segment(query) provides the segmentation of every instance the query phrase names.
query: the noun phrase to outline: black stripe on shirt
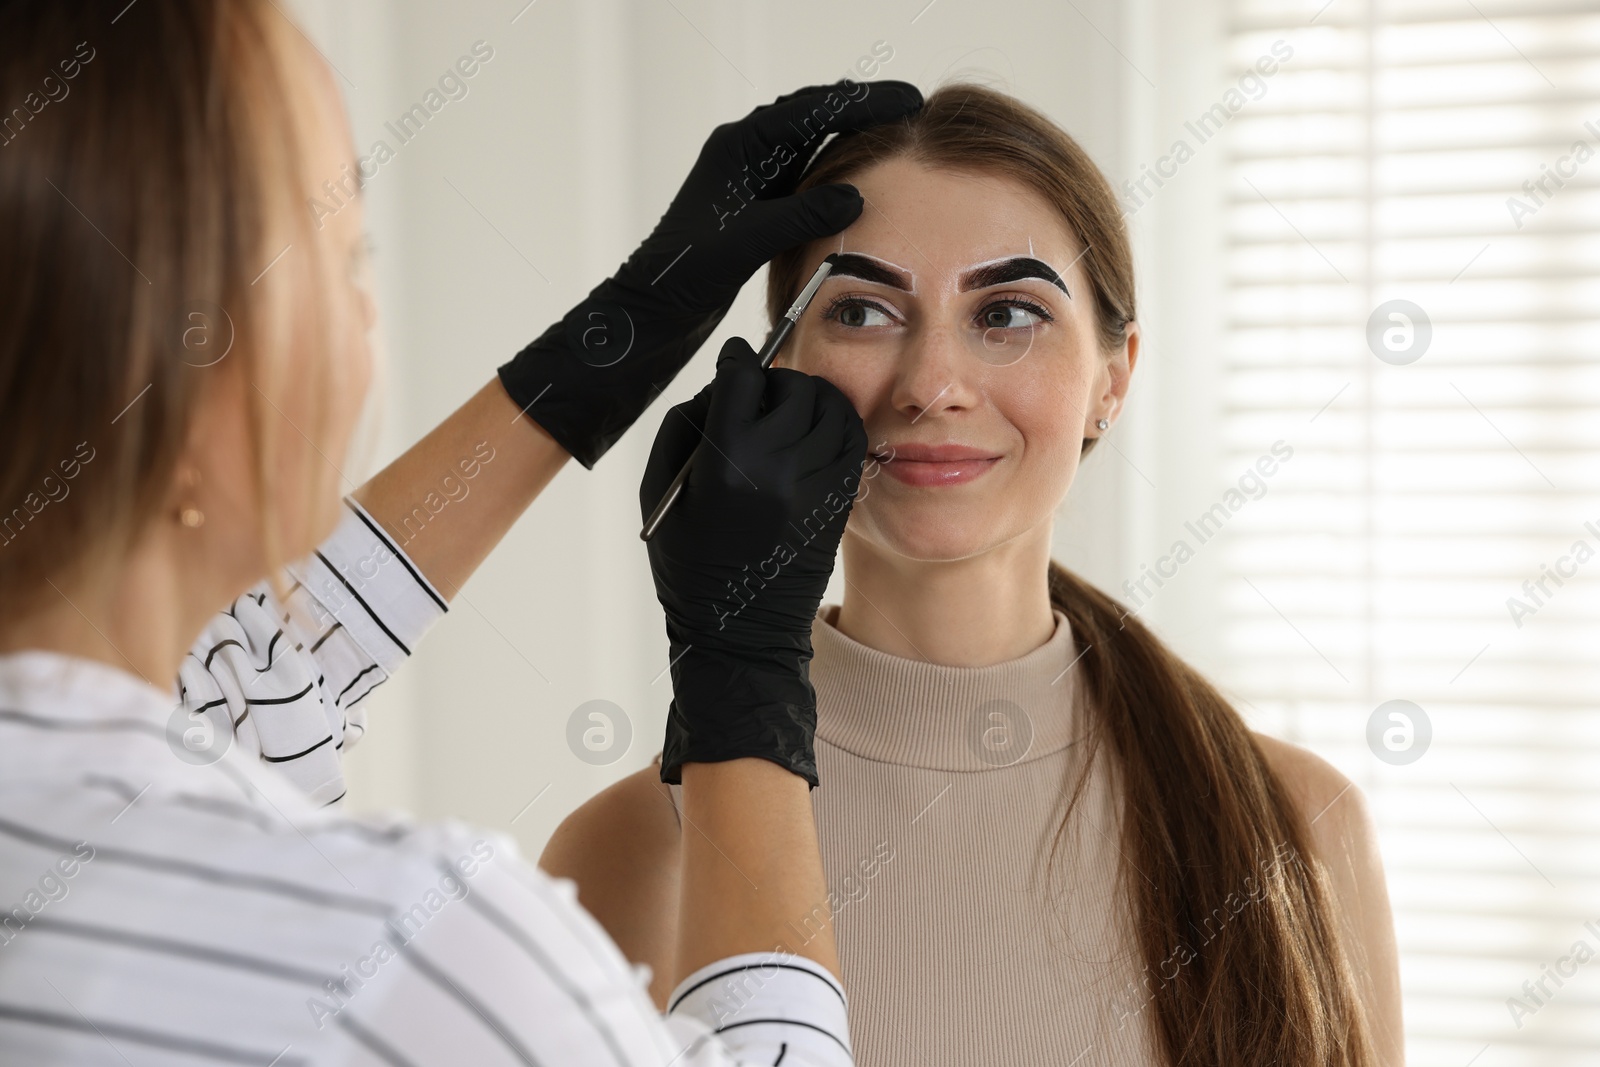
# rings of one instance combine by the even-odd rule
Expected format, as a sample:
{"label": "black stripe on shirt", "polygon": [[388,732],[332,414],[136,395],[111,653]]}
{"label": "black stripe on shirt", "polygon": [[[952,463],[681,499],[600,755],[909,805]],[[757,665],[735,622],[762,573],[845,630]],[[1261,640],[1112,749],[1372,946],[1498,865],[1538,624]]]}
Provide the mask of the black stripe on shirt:
{"label": "black stripe on shirt", "polygon": [[681,1002],[695,991],[712,982],[730,975],[747,971],[774,968],[790,970],[805,974],[824,983],[844,1004],[844,998],[833,984],[811,969],[790,964],[771,962],[769,963],[743,965],[729,968],[706,977],[682,993],[669,1004],[667,1011],[669,1013],[676,1009]]}
{"label": "black stripe on shirt", "polygon": [[343,705],[344,709],[348,711],[363,700],[381,685],[383,680],[380,679],[347,704]]}
{"label": "black stripe on shirt", "polygon": [[388,627],[360,595],[342,573],[336,569],[320,550],[315,550],[316,557],[345,587],[351,595],[390,640],[407,656],[411,654],[409,650]]}
{"label": "black stripe on shirt", "polygon": [[379,664],[371,664],[356,675],[336,697],[336,705],[340,701],[359,680],[367,674],[374,670],[379,669]]}
{"label": "black stripe on shirt", "polygon": [[256,1067],[269,1062],[278,1067],[292,1067],[309,1063],[304,1057],[279,1054],[276,1060],[272,1051],[244,1049],[174,1034],[104,1020],[92,1021],[85,1016],[72,1016],[33,1008],[0,1003],[0,1019],[100,1036],[109,1042],[112,1037],[156,1048]]}
{"label": "black stripe on shirt", "polygon": [[305,696],[315,687],[315,683],[308,683],[306,687],[297,693],[285,696],[268,698],[246,698],[245,702],[247,706],[281,705],[293,703]]}
{"label": "black stripe on shirt", "polygon": [[[540,945],[512,920],[498,909],[483,900],[481,893],[469,893],[464,899],[470,908],[477,912],[525,951],[528,955],[557,987],[580,1007],[585,1018],[600,1035],[616,1062],[623,1067],[628,1067],[628,1059],[618,1044],[615,1036],[596,1013],[592,1002],[549,957]],[[454,877],[458,872],[449,864],[441,860],[438,864],[440,870]]]}
{"label": "black stripe on shirt", "polygon": [[311,647],[310,651],[313,655],[318,651],[324,642],[336,631],[342,628],[342,622],[336,620],[316,641]]}
{"label": "black stripe on shirt", "polygon": [[220,869],[182,860],[87,842],[73,841],[16,824],[0,817],[0,833],[57,852],[75,851],[79,844],[88,843],[94,850],[94,861],[118,863],[146,870],[213,884],[277,895],[308,904],[386,918],[394,912],[390,905],[380,900],[316,888],[267,876]]}
{"label": "black stripe on shirt", "polygon": [[209,946],[94,924],[41,915],[31,919],[26,928],[143,951],[184,958],[320,988],[329,979],[340,981],[338,973],[326,973],[257,956]]}
{"label": "black stripe on shirt", "polygon": [[305,756],[333,740],[332,734],[306,749],[294,754],[282,756],[261,756],[264,761],[270,763],[279,763],[288,762]]}
{"label": "black stripe on shirt", "polygon": [[378,1058],[394,1067],[417,1067],[414,1063],[361,1024],[349,1016],[348,1012],[341,1012],[336,1019],[336,1024],[342,1028],[355,1040]]}
{"label": "black stripe on shirt", "polygon": [[202,662],[204,669],[210,670],[212,661],[216,654],[223,648],[231,645],[239,648],[243,651],[247,651],[242,643],[236,639],[226,637],[211,648]]}
{"label": "black stripe on shirt", "polygon": [[[238,639],[224,638],[209,649],[202,662],[203,667],[210,671],[213,659],[220,650],[231,645],[237,647],[249,657],[249,651]],[[271,669],[274,664],[273,656],[276,644],[284,635],[283,629],[279,628],[269,642],[266,665],[262,667],[256,667],[252,664],[257,673],[263,673]]]}
{"label": "black stripe on shirt", "polygon": [[367,518],[366,514],[360,510],[352,508],[357,517],[383,542],[389,547],[397,560],[399,560],[421,589],[445,612],[449,610],[446,604],[421,577],[411,565],[406,556],[382,530]]}
{"label": "black stripe on shirt", "polygon": [[777,1018],[766,1018],[751,1020],[741,1021],[714,1028],[713,1033],[719,1034],[730,1030],[748,1026],[768,1024],[782,1026],[797,1026],[809,1029],[826,1036],[837,1044],[848,1054],[850,1050],[839,1037],[828,1029],[801,1020]]}
{"label": "black stripe on shirt", "polygon": [[436,965],[424,957],[408,942],[401,942],[390,933],[389,941],[399,954],[413,966],[425,977],[475,1015],[480,1021],[497,1035],[508,1050],[528,1067],[540,1067],[539,1063],[525,1047],[507,1032],[505,1025],[486,1008],[459,987]]}
{"label": "black stripe on shirt", "polygon": [[[162,800],[194,810],[210,814],[248,822],[263,832],[271,832],[275,827],[274,821],[264,813],[248,806],[223,799],[184,793],[165,796]],[[125,780],[97,773],[85,775],[81,780],[85,786],[104,788],[114,793],[130,804],[144,793]]]}

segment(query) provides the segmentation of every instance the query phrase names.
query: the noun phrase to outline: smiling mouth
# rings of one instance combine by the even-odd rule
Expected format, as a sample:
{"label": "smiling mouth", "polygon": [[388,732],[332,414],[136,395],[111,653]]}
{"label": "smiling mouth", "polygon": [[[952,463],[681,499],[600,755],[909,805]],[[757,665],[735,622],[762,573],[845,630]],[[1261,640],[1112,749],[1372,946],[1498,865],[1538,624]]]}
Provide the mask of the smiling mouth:
{"label": "smiling mouth", "polygon": [[908,444],[873,453],[883,470],[897,481],[915,487],[935,487],[961,484],[975,480],[992,470],[1002,457],[989,451],[958,445],[912,445]]}

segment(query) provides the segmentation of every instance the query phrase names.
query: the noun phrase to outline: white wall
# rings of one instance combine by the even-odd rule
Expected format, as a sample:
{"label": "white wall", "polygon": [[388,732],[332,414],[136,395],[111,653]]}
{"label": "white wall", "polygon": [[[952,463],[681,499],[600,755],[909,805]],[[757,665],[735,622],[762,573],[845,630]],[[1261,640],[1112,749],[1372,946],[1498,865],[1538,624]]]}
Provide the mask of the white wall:
{"label": "white wall", "polygon": [[[343,76],[358,148],[363,150],[478,39],[495,49],[462,100],[450,102],[367,187],[391,369],[381,408],[383,432],[361,478],[418,438],[493,375],[495,368],[614,269],[659,217],[712,127],[804,84],[837,80],[880,40],[894,50],[878,76],[912,81],[927,91],[944,80],[968,76],[1007,89],[1056,118],[1119,182],[1129,167],[1133,133],[1159,97],[1143,71],[1159,86],[1177,68],[1158,52],[1134,56],[1128,21],[1149,28],[1148,2],[1023,3],[982,10],[968,2],[763,4],[690,0],[554,0],[451,3],[305,0],[306,28]],[[648,762],[659,744],[668,692],[664,635],[637,529],[637,484],[651,437],[665,408],[700,388],[723,336],[760,336],[759,275],[681,379],[592,473],[572,464],[555,482],[468,585],[404,673],[371,700],[369,736],[350,755],[353,807],[399,807],[511,829],[535,856],[559,819],[597,789]],[[1126,533],[1157,500],[1146,475],[1165,493],[1154,429],[1174,416],[1169,396],[1158,413],[1141,411],[1146,368],[1140,368],[1132,411],[1111,438],[1087,464],[1063,512],[1057,539],[1061,559],[1115,590],[1140,554]],[[635,737],[626,757],[594,768],[574,758],[564,740],[568,713],[594,697],[615,701],[631,718]]]}

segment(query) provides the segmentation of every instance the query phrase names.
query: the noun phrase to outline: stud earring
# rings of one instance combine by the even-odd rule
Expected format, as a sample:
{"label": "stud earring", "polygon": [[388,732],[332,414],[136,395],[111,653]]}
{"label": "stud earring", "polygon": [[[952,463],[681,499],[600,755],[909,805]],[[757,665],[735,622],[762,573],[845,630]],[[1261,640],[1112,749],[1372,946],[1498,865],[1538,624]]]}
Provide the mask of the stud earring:
{"label": "stud earring", "polygon": [[[205,518],[203,512],[192,505],[186,505],[178,509],[176,517],[178,522],[186,528],[195,529],[203,525]],[[192,489],[199,485],[200,475],[198,469],[190,468],[182,472],[181,479],[186,488]]]}
{"label": "stud earring", "polygon": [[1109,424],[1108,420],[1104,418],[1101,418],[1096,421],[1096,427],[1101,431],[1105,431],[1109,428]]}

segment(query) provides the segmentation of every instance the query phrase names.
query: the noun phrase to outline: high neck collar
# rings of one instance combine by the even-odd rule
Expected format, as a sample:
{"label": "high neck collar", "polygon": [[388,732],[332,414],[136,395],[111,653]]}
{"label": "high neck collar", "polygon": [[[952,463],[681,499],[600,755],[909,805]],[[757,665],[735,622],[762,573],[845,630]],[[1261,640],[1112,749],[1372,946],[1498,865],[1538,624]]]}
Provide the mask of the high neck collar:
{"label": "high neck collar", "polygon": [[813,629],[811,676],[818,695],[818,736],[832,745],[866,759],[939,770],[984,771],[1041,758],[1069,746],[1081,732],[1078,710],[1081,700],[1078,654],[1069,620],[1056,610],[1054,632],[1046,643],[1017,659],[982,667],[954,667],[896,656],[866,646],[841,633],[833,624],[838,608],[829,604],[819,613]]}

